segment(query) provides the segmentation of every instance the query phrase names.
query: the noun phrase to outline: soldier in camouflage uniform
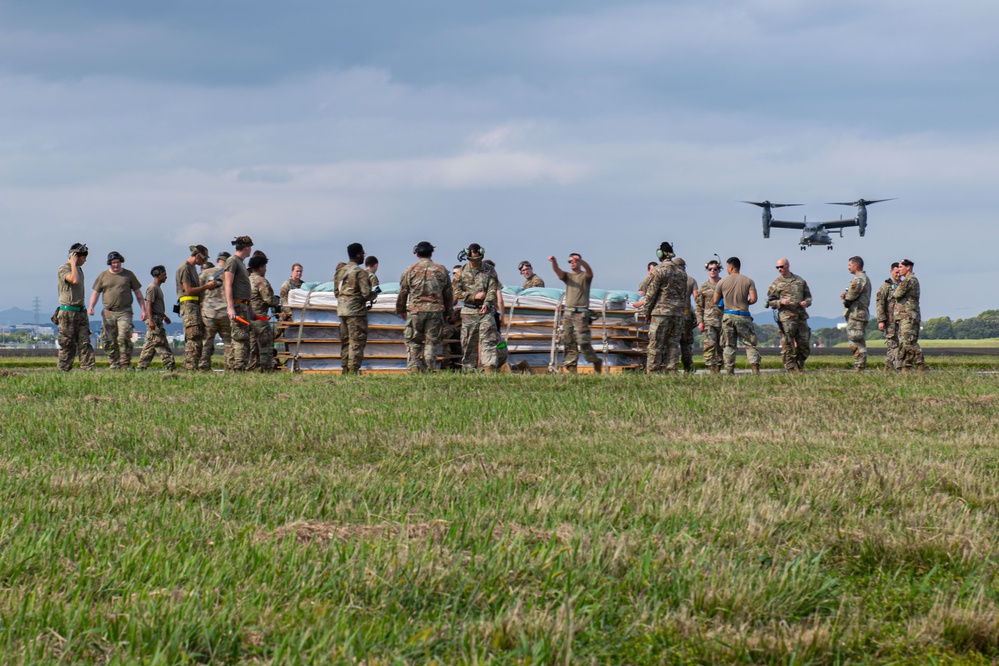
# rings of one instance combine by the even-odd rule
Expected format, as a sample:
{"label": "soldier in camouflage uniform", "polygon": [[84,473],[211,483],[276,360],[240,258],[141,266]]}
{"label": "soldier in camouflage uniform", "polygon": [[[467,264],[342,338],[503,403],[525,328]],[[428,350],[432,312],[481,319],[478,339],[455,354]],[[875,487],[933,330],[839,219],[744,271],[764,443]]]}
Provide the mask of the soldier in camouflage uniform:
{"label": "soldier in camouflage uniform", "polygon": [[913,271],[914,263],[907,258],[899,261],[900,282],[892,294],[895,304],[893,315],[897,325],[899,345],[898,354],[898,365],[903,373],[908,373],[914,364],[919,372],[925,371],[924,357],[918,342],[921,319],[920,306],[920,285]]}
{"label": "soldier in camouflage uniform", "polygon": [[257,357],[251,359],[247,366],[248,371],[272,372],[275,368],[273,331],[270,321],[269,310],[280,305],[280,299],[275,295],[266,275],[268,260],[266,256],[252,256],[248,263],[248,269],[251,288],[251,307],[255,315],[250,327],[251,341],[255,342]]}
{"label": "soldier in camouflage uniform", "polygon": [[201,311],[205,329],[201,359],[199,363],[199,369],[207,371],[211,369],[211,362],[215,349],[216,334],[222,339],[224,354],[224,367],[228,368],[231,364],[231,327],[227,312],[227,308],[223,286],[224,265],[231,255],[227,252],[220,252],[216,264],[206,261],[199,276],[199,281],[202,286],[214,281],[220,288],[206,291],[201,294]]}
{"label": "soldier in camouflage uniform", "polygon": [[676,372],[680,361],[682,329],[685,325],[685,308],[690,303],[687,294],[687,275],[681,266],[673,261],[674,253],[670,243],[664,241],[657,250],[657,255],[661,262],[650,274],[643,313],[645,318],[649,323],[649,340],[646,367],[647,373],[663,372],[670,373]]}
{"label": "soldier in camouflage uniform", "polygon": [[239,236],[231,242],[235,249],[234,254],[228,258],[223,269],[223,277],[228,318],[230,322],[232,345],[231,363],[225,369],[232,372],[245,372],[248,363],[250,350],[250,323],[255,316],[250,304],[251,290],[248,272],[244,263],[251,253],[253,242],[249,236]]}
{"label": "soldier in camouflage uniform", "polygon": [[363,268],[365,253],[361,243],[351,243],[347,249],[349,262],[337,270],[334,279],[334,291],[337,298],[337,311],[340,322],[340,327],[342,374],[360,374],[368,333],[368,303],[372,298],[371,274]]}
{"label": "soldier in camouflage uniform", "polygon": [[848,259],[848,270],[854,276],[847,290],[840,295],[845,309],[844,314],[847,324],[847,334],[855,360],[854,363],[855,371],[861,372],[866,368],[867,362],[866,333],[869,317],[869,309],[871,293],[871,284],[863,269],[864,265],[863,259],[857,255]]}
{"label": "soldier in camouflage uniform", "polygon": [[430,261],[435,248],[427,241],[421,241],[412,250],[419,260],[404,271],[400,278],[396,307],[397,314],[406,318],[404,337],[407,348],[407,370],[410,374],[438,370],[443,338],[445,319],[451,316],[453,305],[453,292],[450,277],[446,268]]}
{"label": "soldier in camouflage uniform", "polygon": [[592,269],[579,253],[570,253],[568,260],[570,271],[562,271],[553,255],[548,257],[555,273],[566,285],[563,307],[563,317],[562,340],[565,351],[563,365],[568,373],[576,373],[579,352],[593,365],[593,372],[599,375],[602,369],[602,361],[592,347],[589,317],[590,291],[593,275]]}
{"label": "soldier in camouflage uniform", "polygon": [[741,260],[737,257],[730,257],[726,263],[727,276],[717,283],[712,301],[717,306],[722,309],[722,335],[723,359],[727,374],[735,374],[736,343],[741,339],[746,351],[753,374],[760,374],[760,355],[757,348],[757,338],[749,307],[757,302],[757,293],[754,281],[741,274]]}
{"label": "soldier in camouflage uniform", "polygon": [[875,297],[878,321],[878,328],[883,332],[885,343],[887,348],[884,367],[884,371],[887,372],[898,369],[898,340],[897,329],[894,317],[894,309],[895,301],[892,295],[894,290],[899,282],[899,262],[892,262],[890,269],[890,278],[885,280],[879,289]]}
{"label": "soldier in camouflage uniform", "polygon": [[175,369],[175,363],[164,325],[172,323],[166,314],[165,299],[161,287],[167,280],[167,273],[165,267],[161,265],[153,268],[150,273],[154,281],[148,286],[146,292],[147,316],[147,332],[137,365],[138,370],[146,370],[157,350],[161,352],[161,359],[165,370],[172,373]]}
{"label": "soldier in camouflage uniform", "polygon": [[79,353],[81,369],[93,370],[95,366],[95,354],[90,338],[89,320],[85,308],[85,280],[82,267],[86,262],[89,250],[85,244],[73,243],[68,254],[68,261],[57,270],[58,281],[57,290],[60,303],[52,321],[58,326],[58,368],[63,371],[71,371],[75,355]]}
{"label": "soldier in camouflage uniform", "polygon": [[495,314],[497,310],[497,293],[503,287],[494,269],[483,262],[484,250],[478,243],[472,243],[463,251],[469,260],[462,268],[455,283],[454,295],[461,303],[461,328],[462,370],[475,371],[480,361],[485,372],[495,372],[499,366],[497,351],[499,337]]}
{"label": "soldier in camouflage uniform", "polygon": [[772,283],[768,291],[768,307],[778,309],[778,321],[781,332],[782,359],[786,370],[791,373],[801,371],[810,353],[810,329],[807,323],[808,315],[806,309],[811,305],[812,299],[808,286],[804,279],[790,272],[789,260],[782,258],[777,261],[777,269],[780,273],[779,277]]}
{"label": "soldier in camouflage uniform", "polygon": [[[696,327],[696,321],[691,302],[697,295],[697,284],[694,277],[687,273],[686,284],[687,297],[684,312],[684,320],[681,330],[680,349],[681,361],[685,373],[689,374],[694,372],[692,349],[694,340],[693,332]],[[686,262],[681,258],[677,257],[673,261],[686,272]]]}
{"label": "soldier in camouflage uniform", "polygon": [[300,289],[304,283],[302,279],[303,271],[302,264],[296,263],[291,266],[291,276],[281,284],[279,296],[282,307],[282,311],[279,317],[279,321],[291,321],[291,313],[288,299],[290,291],[294,289]]}
{"label": "soldier in camouflage uniform", "polygon": [[193,245],[189,247],[191,254],[178,268],[175,279],[181,317],[184,328],[185,342],[185,356],[183,364],[184,370],[197,371],[201,363],[206,332],[202,315],[201,300],[205,292],[218,289],[219,285],[215,282],[202,283],[196,267],[202,267],[209,257],[208,249],[202,245]]}
{"label": "soldier in camouflage uniform", "polygon": [[139,280],[131,271],[123,268],[124,257],[116,251],[109,252],[107,261],[109,269],[99,274],[94,283],[87,314],[93,315],[98,296],[103,294],[102,337],[112,369],[130,369],[133,348],[132,335],[134,331],[132,303],[132,294],[137,300],[140,307],[140,320],[146,320],[146,310]]}
{"label": "soldier in camouflage uniform", "polygon": [[720,275],[721,267],[719,261],[713,260],[704,266],[710,278],[700,286],[695,299],[695,311],[698,328],[702,335],[702,345],[705,364],[711,374],[719,374],[722,364],[720,345],[721,334],[722,310],[714,303],[713,299],[716,286],[720,281]]}
{"label": "soldier in camouflage uniform", "polygon": [[[366,256],[364,263],[364,268],[369,274],[369,280],[373,291],[381,284],[376,274],[379,266],[379,261],[377,257],[373,256]],[[380,289],[376,291],[380,294]]]}
{"label": "soldier in camouflage uniform", "polygon": [[533,288],[544,288],[545,284],[542,278],[535,273],[530,262],[525,260],[520,262],[518,266],[518,270],[525,280],[522,286],[524,289]]}

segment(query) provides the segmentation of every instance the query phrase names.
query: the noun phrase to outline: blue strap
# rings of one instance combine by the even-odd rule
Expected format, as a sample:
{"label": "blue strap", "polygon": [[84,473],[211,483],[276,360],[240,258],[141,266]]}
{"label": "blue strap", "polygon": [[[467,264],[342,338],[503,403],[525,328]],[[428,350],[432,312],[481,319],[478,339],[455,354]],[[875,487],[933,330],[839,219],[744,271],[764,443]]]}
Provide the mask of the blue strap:
{"label": "blue strap", "polygon": [[750,312],[746,311],[735,310],[731,310],[725,309],[727,310],[723,310],[723,314],[728,314],[733,315],[744,316],[748,317],[751,316]]}

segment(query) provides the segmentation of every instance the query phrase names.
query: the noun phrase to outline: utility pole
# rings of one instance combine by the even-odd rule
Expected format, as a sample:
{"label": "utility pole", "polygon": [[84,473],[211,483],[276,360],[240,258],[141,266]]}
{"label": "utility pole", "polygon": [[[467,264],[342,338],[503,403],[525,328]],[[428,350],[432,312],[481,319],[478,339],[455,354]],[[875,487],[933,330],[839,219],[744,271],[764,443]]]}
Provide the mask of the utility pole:
{"label": "utility pole", "polygon": [[36,296],[33,300],[34,324],[37,326],[40,322],[40,299]]}

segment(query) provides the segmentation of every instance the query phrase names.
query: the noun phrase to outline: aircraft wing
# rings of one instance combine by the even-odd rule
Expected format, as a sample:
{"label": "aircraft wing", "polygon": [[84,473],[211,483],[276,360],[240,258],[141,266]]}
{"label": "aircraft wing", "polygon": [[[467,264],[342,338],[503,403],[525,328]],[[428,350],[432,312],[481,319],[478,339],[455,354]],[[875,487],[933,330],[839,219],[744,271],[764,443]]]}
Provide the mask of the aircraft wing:
{"label": "aircraft wing", "polygon": [[856,219],[851,219],[847,220],[841,220],[826,222],[819,222],[818,224],[827,229],[838,229],[859,226],[859,225]]}
{"label": "aircraft wing", "polygon": [[782,221],[776,220],[771,221],[769,226],[772,228],[799,229],[805,229],[806,223],[802,222]]}

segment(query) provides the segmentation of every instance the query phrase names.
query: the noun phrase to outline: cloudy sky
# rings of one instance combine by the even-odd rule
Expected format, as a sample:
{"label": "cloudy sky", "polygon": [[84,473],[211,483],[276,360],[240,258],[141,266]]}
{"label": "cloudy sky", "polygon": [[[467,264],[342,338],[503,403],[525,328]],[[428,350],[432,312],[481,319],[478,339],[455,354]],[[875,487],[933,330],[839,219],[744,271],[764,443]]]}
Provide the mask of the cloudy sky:
{"label": "cloudy sky", "polygon": [[[587,0],[468,2],[173,1],[165,2],[0,1],[0,214],[9,256],[0,266],[4,292],[0,307],[56,306],[55,272],[73,241],[89,243],[88,283],[104,268],[106,252],[117,249],[145,284],[152,265],[179,266],[192,242],[227,250],[232,236],[248,233],[271,258],[269,279],[279,285],[293,260],[305,264],[306,280],[327,279],[353,240],[381,259],[381,280],[396,281],[418,240],[430,240],[446,266],[469,241],[483,244],[507,284],[520,284],[515,264],[526,257],[549,283],[556,282],[544,259],[579,251],[594,265],[596,288],[635,289],[660,240],[672,241],[700,281],[711,254],[737,255],[762,291],[776,275],[774,260],[785,255],[812,286],[815,316],[839,316],[848,256],[862,254],[873,279],[882,280],[890,261],[910,256],[923,286],[923,316],[965,318],[998,307],[991,290],[968,287],[999,281],[992,255],[999,142],[997,93],[999,4],[992,0],[956,0],[950,3],[873,0],[664,1],[652,4]],[[824,202],[897,197],[872,207],[866,239],[849,229],[833,249],[797,250],[798,231],[777,230],[763,240],[759,210],[739,200],[807,203],[780,211],[782,219],[831,220],[855,211]]]}

